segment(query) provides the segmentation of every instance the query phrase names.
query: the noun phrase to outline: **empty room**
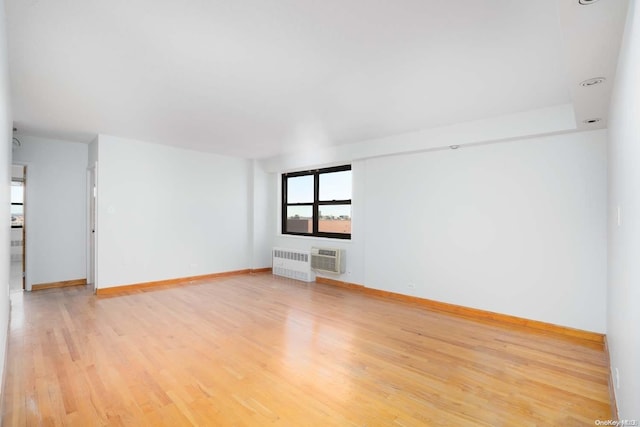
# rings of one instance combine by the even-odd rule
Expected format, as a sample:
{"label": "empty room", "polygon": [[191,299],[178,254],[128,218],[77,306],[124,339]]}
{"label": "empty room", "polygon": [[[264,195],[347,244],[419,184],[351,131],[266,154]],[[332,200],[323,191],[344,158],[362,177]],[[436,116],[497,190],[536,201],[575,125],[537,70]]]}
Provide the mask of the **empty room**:
{"label": "empty room", "polygon": [[640,118],[640,9],[635,0],[281,1],[72,1],[0,0],[0,172],[6,179],[0,197],[10,224],[0,235],[0,312],[1,426],[407,426],[638,425],[640,421]]}

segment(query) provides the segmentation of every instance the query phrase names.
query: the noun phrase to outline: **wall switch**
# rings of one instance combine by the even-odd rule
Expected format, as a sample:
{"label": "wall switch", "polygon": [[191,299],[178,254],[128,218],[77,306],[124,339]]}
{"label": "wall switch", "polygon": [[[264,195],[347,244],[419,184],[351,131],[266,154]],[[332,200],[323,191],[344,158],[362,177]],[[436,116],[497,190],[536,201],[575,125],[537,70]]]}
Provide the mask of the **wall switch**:
{"label": "wall switch", "polygon": [[618,206],[616,208],[616,218],[617,226],[621,226],[621,208],[622,207]]}
{"label": "wall switch", "polygon": [[615,368],[615,388],[618,389],[620,388],[620,381],[619,372],[618,368]]}

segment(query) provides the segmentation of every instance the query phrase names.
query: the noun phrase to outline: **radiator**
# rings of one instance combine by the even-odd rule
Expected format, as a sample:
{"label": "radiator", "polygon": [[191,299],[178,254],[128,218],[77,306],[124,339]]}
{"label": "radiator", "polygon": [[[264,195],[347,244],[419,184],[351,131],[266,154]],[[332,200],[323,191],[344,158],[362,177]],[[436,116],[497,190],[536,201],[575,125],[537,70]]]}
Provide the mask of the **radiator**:
{"label": "radiator", "polygon": [[272,252],[272,268],[273,274],[306,282],[311,282],[315,281],[315,273],[311,269],[311,259],[309,251],[281,248],[275,247]]}

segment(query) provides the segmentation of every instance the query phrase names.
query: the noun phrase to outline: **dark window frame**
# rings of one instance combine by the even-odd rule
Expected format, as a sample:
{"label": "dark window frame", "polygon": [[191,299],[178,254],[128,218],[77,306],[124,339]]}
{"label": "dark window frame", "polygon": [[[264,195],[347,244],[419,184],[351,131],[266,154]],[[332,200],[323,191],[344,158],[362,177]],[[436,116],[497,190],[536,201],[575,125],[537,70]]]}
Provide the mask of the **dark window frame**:
{"label": "dark window frame", "polygon": [[[319,200],[319,193],[320,175],[328,173],[351,171],[352,169],[351,165],[342,165],[333,167],[303,171],[287,173],[282,173],[281,228],[281,234],[317,237],[333,238],[351,240],[351,233],[319,232],[319,214],[320,206],[327,205],[352,205],[352,199],[323,201]],[[287,203],[288,191],[288,178],[299,177],[301,176],[313,176],[314,180],[314,193],[313,202],[295,203]],[[287,231],[287,208],[290,206],[312,206],[312,232],[308,233]]]}

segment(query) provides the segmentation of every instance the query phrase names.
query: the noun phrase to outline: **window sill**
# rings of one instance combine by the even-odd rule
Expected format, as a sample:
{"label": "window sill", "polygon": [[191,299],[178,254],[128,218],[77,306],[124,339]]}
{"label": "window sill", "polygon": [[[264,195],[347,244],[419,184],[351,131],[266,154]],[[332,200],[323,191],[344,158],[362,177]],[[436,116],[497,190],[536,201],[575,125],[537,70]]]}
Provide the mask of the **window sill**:
{"label": "window sill", "polygon": [[319,241],[340,242],[349,244],[353,243],[353,235],[351,239],[330,238],[328,237],[308,236],[296,235],[279,233],[276,237],[283,238],[287,238],[307,240]]}

